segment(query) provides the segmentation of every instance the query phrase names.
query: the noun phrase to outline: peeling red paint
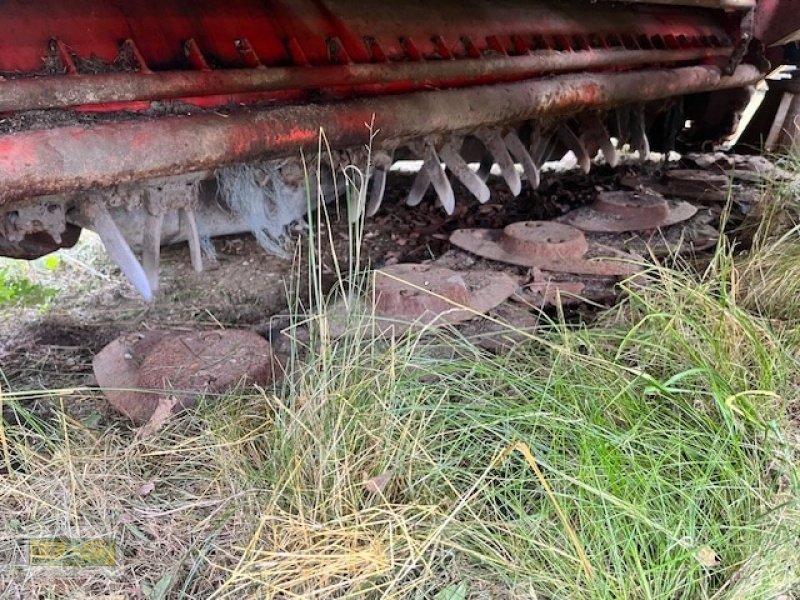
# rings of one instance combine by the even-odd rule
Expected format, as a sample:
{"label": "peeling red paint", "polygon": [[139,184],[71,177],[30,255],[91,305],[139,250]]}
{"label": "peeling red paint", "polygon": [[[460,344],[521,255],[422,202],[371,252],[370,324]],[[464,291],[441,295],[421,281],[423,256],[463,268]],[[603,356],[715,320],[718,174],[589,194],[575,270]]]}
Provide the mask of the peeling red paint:
{"label": "peeling red paint", "polygon": [[[56,193],[210,168],[259,157],[278,156],[316,148],[320,127],[337,146],[366,143],[373,117],[382,137],[413,138],[427,134],[611,106],[750,82],[759,76],[747,67],[738,79],[721,80],[717,67],[725,64],[734,48],[743,14],[690,6],[630,5],[615,2],[557,3],[546,0],[441,0],[437,2],[372,3],[367,12],[358,0],[321,0],[299,3],[288,0],[159,0],[156,7],[150,0],[9,0],[4,2],[0,49],[0,113],[53,109],[99,114],[97,124],[0,135],[0,203],[27,196]],[[152,118],[152,108],[174,101],[187,116]],[[120,112],[139,113],[113,120]]]}
{"label": "peeling red paint", "polygon": [[570,114],[582,109],[604,108],[634,101],[646,101],[713,89],[749,85],[762,77],[755,67],[741,66],[732,77],[723,78],[718,67],[699,67],[606,74],[565,76],[500,85],[357,100],[340,103],[246,110],[226,116],[212,113],[189,116],[137,119],[83,127],[69,127],[21,132],[0,136],[0,203],[19,198],[116,185],[125,182],[213,168],[223,165],[261,158],[278,157],[316,149],[320,127],[342,147],[365,144],[369,139],[369,122],[380,131],[379,142],[395,139],[414,139],[447,129],[467,130],[486,125],[540,117]]}
{"label": "peeling red paint", "polygon": [[[328,0],[304,5],[301,11],[290,1],[232,0],[226,2],[161,0],[156,8],[146,0],[111,3],[104,0],[11,0],[3,4],[3,28],[0,32],[0,73],[13,73],[0,87],[0,112],[76,106],[80,111],[146,110],[152,101],[171,100],[206,108],[235,104],[300,101],[315,93],[330,98],[347,98],[513,81],[555,72],[619,69],[635,65],[698,64],[730,54],[736,35],[736,19],[723,18],[713,11],[690,7],[650,6],[645,10],[602,2],[576,8],[541,0],[501,0],[488,12],[482,3],[457,0],[399,5],[388,3],[372,6],[366,19],[362,3],[351,0]],[[42,62],[50,65],[48,73],[41,73]]]}

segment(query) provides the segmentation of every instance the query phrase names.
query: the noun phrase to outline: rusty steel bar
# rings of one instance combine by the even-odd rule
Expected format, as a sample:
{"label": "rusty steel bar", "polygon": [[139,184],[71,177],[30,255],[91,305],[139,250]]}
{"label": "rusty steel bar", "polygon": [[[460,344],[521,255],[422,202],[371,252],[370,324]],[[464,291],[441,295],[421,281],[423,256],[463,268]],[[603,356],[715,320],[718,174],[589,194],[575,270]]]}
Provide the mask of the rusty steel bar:
{"label": "rusty steel bar", "polygon": [[373,122],[379,131],[378,144],[388,140],[411,139],[446,131],[470,131],[478,127],[616,106],[717,89],[741,87],[757,82],[762,77],[757,68],[743,64],[730,77],[723,77],[718,67],[703,66],[606,74],[570,75],[500,85],[353,100],[347,102],[247,110],[226,116],[216,113],[36,130],[0,136],[0,203],[19,198],[110,186],[138,180],[201,170],[259,158],[277,157],[317,148],[320,127],[335,147],[362,145],[371,140],[367,124]]}
{"label": "rusty steel bar", "polygon": [[408,63],[354,64],[319,66],[311,68],[285,67],[207,71],[176,71],[156,73],[116,73],[25,78],[0,81],[0,112],[61,108],[88,105],[107,105],[119,103],[304,89],[302,90],[399,83],[415,88],[436,87],[462,87],[481,83],[526,79],[536,74],[565,72],[642,65],[650,66],[704,60],[730,55],[732,49],[719,47],[658,50],[598,49],[579,52],[539,51],[527,55],[456,60],[445,60]]}

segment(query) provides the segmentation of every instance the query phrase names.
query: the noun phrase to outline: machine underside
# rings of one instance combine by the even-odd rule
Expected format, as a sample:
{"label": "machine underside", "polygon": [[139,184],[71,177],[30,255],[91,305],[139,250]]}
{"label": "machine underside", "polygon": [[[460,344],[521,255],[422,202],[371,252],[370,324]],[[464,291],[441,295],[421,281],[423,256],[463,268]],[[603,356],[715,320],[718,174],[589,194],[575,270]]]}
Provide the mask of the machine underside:
{"label": "machine underside", "polygon": [[399,158],[424,161],[406,201],[414,206],[431,187],[444,211],[454,211],[453,178],[483,203],[491,200],[485,177],[495,165],[513,194],[538,183],[541,164],[571,151],[587,172],[598,153],[613,166],[623,148],[645,155],[717,141],[731,133],[753,85],[765,77],[770,40],[755,3],[744,0],[677,2],[591,2],[529,0],[414,2],[357,2],[345,0],[192,2],[185,0],[106,2],[102,0],[38,1],[13,0],[4,4],[4,31],[0,36],[0,255],[32,259],[75,242],[82,227],[97,231],[111,256],[147,300],[158,287],[159,247],[188,240],[194,269],[202,269],[204,239],[249,230],[268,251],[280,252],[284,226],[306,214],[309,196],[324,195],[340,183],[347,164],[362,167],[365,184],[353,206],[354,217],[379,210],[389,170]]}

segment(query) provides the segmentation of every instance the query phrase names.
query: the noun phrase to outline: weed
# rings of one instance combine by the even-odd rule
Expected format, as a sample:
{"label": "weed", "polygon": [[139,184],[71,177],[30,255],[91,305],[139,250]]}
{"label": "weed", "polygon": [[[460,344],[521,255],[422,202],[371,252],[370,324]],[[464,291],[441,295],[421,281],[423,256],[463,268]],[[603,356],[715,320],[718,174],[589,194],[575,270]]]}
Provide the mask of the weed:
{"label": "weed", "polygon": [[32,306],[45,304],[53,298],[55,294],[54,289],[32,281],[22,273],[8,266],[0,267],[0,306],[7,305],[21,305]]}

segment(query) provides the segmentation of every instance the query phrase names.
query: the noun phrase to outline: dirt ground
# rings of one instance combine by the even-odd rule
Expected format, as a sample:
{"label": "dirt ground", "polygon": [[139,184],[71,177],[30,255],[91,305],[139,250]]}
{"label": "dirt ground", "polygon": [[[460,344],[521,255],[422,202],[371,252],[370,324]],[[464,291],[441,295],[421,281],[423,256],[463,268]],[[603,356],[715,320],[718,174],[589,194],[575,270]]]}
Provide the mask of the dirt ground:
{"label": "dirt ground", "polygon": [[[0,323],[0,368],[11,390],[37,390],[94,384],[91,365],[93,355],[122,332],[161,328],[244,327],[266,334],[274,318],[287,313],[289,296],[307,297],[308,235],[295,231],[292,239],[294,259],[286,260],[267,255],[250,235],[214,240],[218,259],[201,273],[192,272],[186,245],[163,249],[161,290],[152,305],[145,304],[102,255],[98,240],[93,243],[92,266],[83,269],[66,260],[57,300],[46,310],[19,310]],[[363,266],[381,267],[401,262],[435,261],[451,268],[489,267],[519,274],[521,269],[478,259],[450,247],[448,235],[458,227],[501,227],[516,221],[550,219],[589,202],[597,189],[616,189],[624,176],[658,173],[663,164],[633,164],[614,170],[597,166],[589,176],[577,171],[545,174],[538,191],[527,188],[515,199],[499,177],[491,176],[492,200],[483,206],[456,184],[457,206],[450,217],[436,204],[431,190],[422,205],[410,209],[403,202],[414,175],[400,172],[392,174],[382,208],[377,215],[367,221],[362,243]],[[321,237],[334,243],[323,243],[322,276],[327,288],[336,281],[335,259],[345,268],[349,251],[349,228],[342,211],[330,205],[331,231]],[[524,309],[506,307],[504,315],[532,325],[537,321]],[[720,207],[708,209],[706,223],[717,217]],[[578,318],[592,313],[594,307],[577,310]],[[610,289],[606,299],[613,298],[613,283],[599,282]]]}

